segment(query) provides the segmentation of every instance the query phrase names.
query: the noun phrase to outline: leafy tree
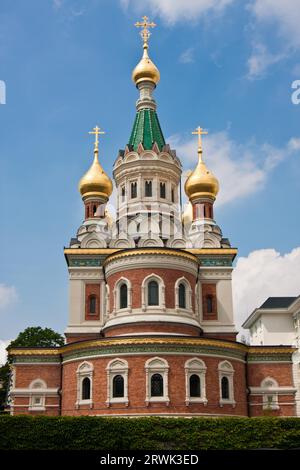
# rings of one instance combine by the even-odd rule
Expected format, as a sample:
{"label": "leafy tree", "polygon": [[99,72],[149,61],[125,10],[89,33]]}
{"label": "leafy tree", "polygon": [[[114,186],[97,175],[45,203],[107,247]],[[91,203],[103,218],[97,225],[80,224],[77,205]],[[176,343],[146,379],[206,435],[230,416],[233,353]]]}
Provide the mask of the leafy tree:
{"label": "leafy tree", "polygon": [[9,364],[7,361],[6,364],[0,367],[0,386],[1,384],[0,393],[0,411],[2,411],[4,407],[9,381],[10,369]]}
{"label": "leafy tree", "polygon": [[27,327],[23,332],[19,333],[18,337],[9,344],[8,348],[8,354],[10,348],[19,347],[56,347],[64,345],[64,337],[58,333],[49,328],[33,327]]}
{"label": "leafy tree", "polygon": [[0,382],[1,386],[0,391],[0,411],[4,409],[7,392],[9,384],[10,372],[10,366],[11,360],[9,357],[9,352],[10,348],[19,347],[58,347],[64,345],[65,341],[63,336],[53,330],[49,328],[33,327],[29,327],[19,334],[16,339],[11,342],[7,348],[8,354],[8,359],[5,365],[0,368]]}

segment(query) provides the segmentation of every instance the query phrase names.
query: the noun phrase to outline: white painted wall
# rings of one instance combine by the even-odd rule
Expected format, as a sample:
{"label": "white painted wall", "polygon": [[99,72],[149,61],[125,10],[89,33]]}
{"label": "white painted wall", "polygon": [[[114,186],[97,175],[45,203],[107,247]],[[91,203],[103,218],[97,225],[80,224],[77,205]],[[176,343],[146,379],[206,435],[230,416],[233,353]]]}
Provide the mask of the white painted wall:
{"label": "white painted wall", "polygon": [[260,317],[251,327],[250,338],[251,345],[291,345],[295,344],[296,332],[294,327],[292,315],[286,312],[282,313],[263,313]]}

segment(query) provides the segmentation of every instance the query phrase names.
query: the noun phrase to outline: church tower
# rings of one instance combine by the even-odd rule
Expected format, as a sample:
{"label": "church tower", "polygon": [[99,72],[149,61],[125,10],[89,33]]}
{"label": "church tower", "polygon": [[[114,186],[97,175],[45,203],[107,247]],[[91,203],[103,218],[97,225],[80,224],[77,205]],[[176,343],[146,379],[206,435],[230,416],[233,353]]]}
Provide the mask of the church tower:
{"label": "church tower", "polygon": [[97,125],[90,133],[95,135],[94,160],[90,168],[80,181],[79,189],[84,204],[85,218],[70,246],[65,251],[70,277],[70,314],[66,335],[69,341],[107,336],[157,334],[220,337],[233,340],[236,334],[233,317],[231,278],[232,262],[236,254],[214,220],[213,206],[219,190],[218,180],[207,167],[203,160],[202,135],[208,133],[199,126],[194,133],[198,136],[198,164],[185,183],[185,191],[192,206],[192,220],[188,231],[183,227],[180,200],[180,184],[182,165],[176,154],[165,141],[156,110],[156,104],[153,93],[160,79],[160,72],[149,57],[149,28],[156,26],[145,17],[135,25],[140,28],[143,42],[143,56],[133,71],[132,78],[139,92],[133,129],[124,150],[120,150],[113,167],[113,173],[117,195],[116,220],[112,221],[106,210],[106,205],[112,192],[112,182],[99,163],[99,136],[104,133]]}
{"label": "church tower", "polygon": [[160,79],[160,73],[148,55],[150,33],[148,28],[153,28],[155,24],[144,17],[143,22],[139,22],[135,25],[142,28],[141,35],[143,42],[143,54],[142,58],[133,71],[132,78],[139,92],[139,97],[136,103],[136,115],[131,134],[125,149],[120,151],[113,168],[113,172],[118,194],[117,207],[117,219],[118,247],[122,243],[124,247],[167,246],[183,246],[179,204],[180,193],[181,164],[175,153],[165,141],[156,110],[157,106],[154,98],[153,93]]}

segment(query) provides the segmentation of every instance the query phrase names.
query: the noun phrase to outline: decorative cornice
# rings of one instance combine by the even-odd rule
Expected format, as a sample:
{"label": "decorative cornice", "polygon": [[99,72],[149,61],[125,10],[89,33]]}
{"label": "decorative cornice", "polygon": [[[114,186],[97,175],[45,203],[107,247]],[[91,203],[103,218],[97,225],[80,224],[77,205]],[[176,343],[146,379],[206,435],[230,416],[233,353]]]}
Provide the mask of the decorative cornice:
{"label": "decorative cornice", "polygon": [[139,249],[139,248],[124,250],[122,252],[111,254],[104,262],[104,266],[110,262],[120,258],[127,257],[143,255],[158,255],[158,256],[162,255],[185,258],[193,261],[198,264],[199,262],[196,256],[190,253],[184,251],[180,251],[173,248],[168,249],[162,248],[156,247],[158,248],[145,248]]}
{"label": "decorative cornice", "polygon": [[64,250],[64,254],[67,255],[107,255],[107,256],[113,253],[121,250],[122,249],[102,248],[65,248]]}
{"label": "decorative cornice", "polygon": [[92,356],[99,356],[115,354],[155,354],[159,353],[166,354],[171,353],[188,354],[192,353],[205,355],[224,356],[249,361],[250,363],[259,362],[280,362],[291,363],[291,356],[296,349],[289,347],[253,347],[238,343],[222,340],[217,340],[205,338],[173,337],[163,337],[143,337],[105,338],[97,340],[91,340],[68,344],[58,348],[15,348],[10,350],[10,354],[14,359],[16,365],[20,362],[26,362],[30,363],[39,362],[45,362],[45,364],[56,356],[59,365],[59,360],[71,360],[79,357]]}
{"label": "decorative cornice", "polygon": [[29,355],[48,356],[63,354],[76,350],[80,350],[94,347],[97,348],[112,346],[142,345],[151,344],[155,345],[162,344],[166,345],[170,344],[187,345],[209,347],[215,347],[247,352],[248,348],[247,346],[240,343],[229,342],[220,340],[215,340],[203,338],[197,338],[179,337],[175,338],[165,337],[122,338],[118,337],[119,338],[114,338],[83,341],[80,342],[67,344],[59,348],[12,348],[9,353],[12,356],[25,356]]}
{"label": "decorative cornice", "polygon": [[223,255],[229,255],[236,256],[236,255],[238,251],[236,248],[188,248],[184,250],[187,251],[193,254],[198,255],[216,255],[214,254]]}

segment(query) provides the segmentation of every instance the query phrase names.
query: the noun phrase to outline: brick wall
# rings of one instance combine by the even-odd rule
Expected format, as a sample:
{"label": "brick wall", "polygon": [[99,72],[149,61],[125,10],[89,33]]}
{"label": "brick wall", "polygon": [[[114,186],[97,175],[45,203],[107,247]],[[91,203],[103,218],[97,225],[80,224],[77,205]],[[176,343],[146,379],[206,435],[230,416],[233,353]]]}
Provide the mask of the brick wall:
{"label": "brick wall", "polygon": [[165,286],[165,298],[166,308],[175,308],[175,283],[179,278],[184,277],[189,281],[192,291],[192,308],[195,309],[195,300],[194,295],[196,278],[191,274],[184,271],[178,270],[158,268],[138,268],[133,270],[122,271],[113,274],[107,277],[107,281],[110,288],[110,311],[113,312],[114,302],[114,297],[113,293],[115,285],[120,278],[124,277],[130,281],[132,286],[132,308],[141,308],[142,304],[142,284],[145,277],[152,274],[156,274],[163,279]]}
{"label": "brick wall", "polygon": [[93,363],[94,367],[93,399],[94,401],[92,410],[89,406],[81,406],[77,411],[75,406],[77,395],[77,384],[76,371],[82,360],[65,364],[63,370],[63,383],[62,414],[68,415],[95,414],[123,414],[134,413],[138,414],[165,413],[176,414],[185,413],[192,413],[226,415],[247,415],[245,375],[245,366],[241,361],[230,360],[235,370],[234,379],[234,398],[237,403],[235,407],[228,404],[221,407],[219,403],[219,385],[218,364],[223,358],[201,357],[207,366],[206,381],[206,392],[208,401],[207,405],[196,403],[185,406],[185,373],[184,364],[192,356],[176,356],[165,354],[157,354],[161,358],[167,359],[169,366],[169,394],[170,402],[168,407],[165,403],[151,403],[147,407],[145,403],[146,387],[146,375],[144,366],[147,359],[155,357],[155,355],[131,356],[121,356],[128,361],[129,369],[128,377],[129,395],[129,406],[122,404],[115,404],[109,407],[104,404],[107,398],[107,384],[106,367],[111,358],[99,358],[88,361]]}

